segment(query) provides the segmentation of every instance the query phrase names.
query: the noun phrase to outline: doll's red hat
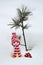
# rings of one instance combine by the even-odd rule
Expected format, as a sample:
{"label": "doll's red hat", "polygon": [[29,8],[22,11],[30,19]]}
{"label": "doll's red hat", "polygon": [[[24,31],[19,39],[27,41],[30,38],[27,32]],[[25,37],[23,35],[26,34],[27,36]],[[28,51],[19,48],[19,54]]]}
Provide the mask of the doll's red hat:
{"label": "doll's red hat", "polygon": [[13,31],[12,35],[16,35],[15,31],[14,33]]}

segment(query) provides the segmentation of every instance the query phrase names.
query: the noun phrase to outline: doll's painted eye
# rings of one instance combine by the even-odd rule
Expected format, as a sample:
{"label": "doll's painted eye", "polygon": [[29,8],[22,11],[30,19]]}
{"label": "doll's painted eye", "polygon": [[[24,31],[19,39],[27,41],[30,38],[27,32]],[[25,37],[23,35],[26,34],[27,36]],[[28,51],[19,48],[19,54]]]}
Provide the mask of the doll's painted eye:
{"label": "doll's painted eye", "polygon": [[15,43],[12,44],[15,45]]}
{"label": "doll's painted eye", "polygon": [[17,42],[13,43],[14,46],[18,45],[17,44]]}

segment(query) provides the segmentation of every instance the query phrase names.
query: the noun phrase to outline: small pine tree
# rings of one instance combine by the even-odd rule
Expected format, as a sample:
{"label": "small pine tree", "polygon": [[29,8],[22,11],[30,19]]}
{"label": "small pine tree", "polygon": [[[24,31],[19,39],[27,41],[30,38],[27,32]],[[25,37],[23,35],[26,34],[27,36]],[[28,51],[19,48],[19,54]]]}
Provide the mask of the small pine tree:
{"label": "small pine tree", "polygon": [[23,5],[22,9],[17,8],[18,18],[14,19],[15,18],[12,19],[13,23],[12,24],[8,24],[12,26],[11,28],[15,28],[14,27],[16,28],[21,27],[22,29],[24,42],[25,43],[24,47],[25,46],[26,51],[28,51],[26,43],[25,35],[24,30],[30,27],[29,25],[28,27],[26,23],[24,26],[24,22],[28,20],[28,16],[32,15],[31,14],[31,11],[28,10],[26,6],[25,8]]}

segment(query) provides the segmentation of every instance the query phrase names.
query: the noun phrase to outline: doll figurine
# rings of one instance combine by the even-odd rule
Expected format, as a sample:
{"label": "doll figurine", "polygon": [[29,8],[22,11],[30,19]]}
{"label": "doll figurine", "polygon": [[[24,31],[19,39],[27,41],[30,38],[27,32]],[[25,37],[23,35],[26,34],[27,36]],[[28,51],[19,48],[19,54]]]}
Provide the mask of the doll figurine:
{"label": "doll figurine", "polygon": [[20,41],[16,35],[16,33],[12,33],[12,36],[11,41],[12,45],[14,48],[14,52],[12,56],[13,57],[21,57],[22,56],[21,53],[19,46],[20,45]]}

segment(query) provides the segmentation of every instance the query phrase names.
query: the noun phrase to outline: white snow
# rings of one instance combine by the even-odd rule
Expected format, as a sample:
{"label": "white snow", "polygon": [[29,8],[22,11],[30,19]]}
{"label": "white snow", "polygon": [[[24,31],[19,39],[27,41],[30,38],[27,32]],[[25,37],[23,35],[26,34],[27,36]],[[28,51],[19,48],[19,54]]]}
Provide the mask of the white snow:
{"label": "white snow", "polygon": [[[43,7],[42,9],[43,4],[43,0],[24,0],[26,1],[22,0],[0,0],[0,65],[7,65],[5,64],[10,65],[43,65]],[[31,19],[27,20],[31,22],[28,22],[33,26],[27,30],[25,30],[26,39],[27,43],[27,47],[30,49],[31,48],[33,49],[28,51],[31,53],[32,57],[33,58],[27,58],[23,57],[19,58],[13,58],[10,56],[13,51],[13,48],[11,44],[11,40],[12,32],[16,32],[15,31],[14,29],[9,29],[11,28],[7,25],[12,21],[11,18],[15,17],[16,13],[16,9],[17,7],[21,7],[22,4],[26,5],[30,8],[28,9],[31,9],[33,13],[33,16],[29,18]],[[20,46],[21,52],[23,56],[26,52],[24,47]],[[22,31],[18,30],[16,30],[17,35],[19,33],[20,34],[21,33],[22,35]],[[24,43],[22,38],[21,43]]]}
{"label": "white snow", "polygon": [[[10,41],[11,41],[11,33],[9,33],[5,31],[4,33],[2,32],[0,36],[1,37],[0,40],[0,64],[3,65],[7,65],[5,64],[9,65],[13,65],[11,64],[16,65],[14,64],[19,65],[19,64],[22,65],[28,64],[31,65],[35,65],[33,64],[37,65],[40,64],[38,65],[43,65],[43,35],[38,35],[30,34],[31,38],[30,36],[31,41],[28,42],[31,42],[32,46],[33,44],[32,50],[28,51],[31,53],[32,57],[33,58],[27,58],[23,57],[19,58],[12,58],[11,55],[12,51],[13,53],[13,48]],[[23,56],[25,53],[26,52],[24,47],[21,47],[21,52]],[[3,33],[3,34],[2,35],[2,33]],[[29,44],[30,46],[30,43]]]}

